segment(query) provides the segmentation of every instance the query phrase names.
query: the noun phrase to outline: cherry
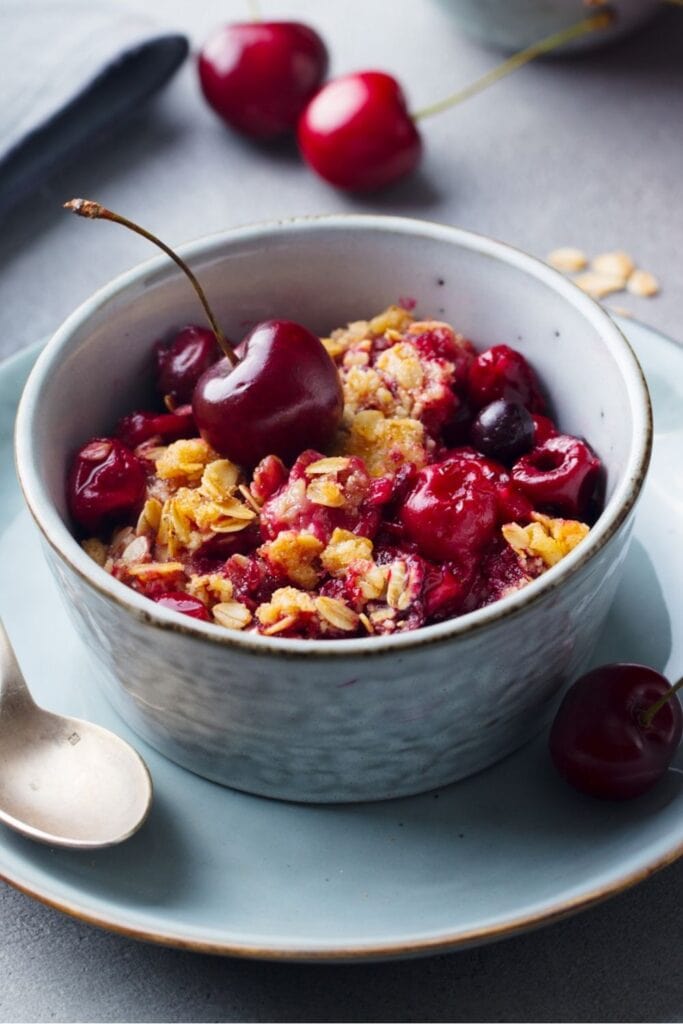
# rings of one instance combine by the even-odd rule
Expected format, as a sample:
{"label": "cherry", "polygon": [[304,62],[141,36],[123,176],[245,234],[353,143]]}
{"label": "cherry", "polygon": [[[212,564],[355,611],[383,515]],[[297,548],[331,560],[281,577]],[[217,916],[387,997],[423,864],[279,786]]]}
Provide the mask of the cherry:
{"label": "cherry", "polygon": [[162,594],[154,598],[155,603],[172,610],[202,621],[210,621],[210,616],[204,604],[198,599],[190,595],[180,591],[170,591]]}
{"label": "cherry", "polygon": [[275,454],[288,463],[305,448],[313,447],[324,450],[332,439],[341,421],[343,398],[338,372],[320,340],[303,326],[287,320],[268,320],[259,324],[249,333],[240,347],[242,359],[234,369],[223,359],[204,373],[195,390],[192,407],[202,437],[219,452],[242,466],[252,467],[268,454]]}
{"label": "cherry", "polygon": [[319,339],[304,327],[291,321],[269,320],[255,326],[235,352],[222,334],[201,286],[190,268],[174,251],[144,228],[90,200],[73,199],[63,205],[72,212],[91,219],[106,219],[122,225],[156,244],[179,266],[189,279],[205,310],[215,338],[226,356],[204,371],[193,391],[193,412],[200,435],[221,454],[248,468],[270,453],[291,461],[305,447],[313,445],[324,449],[332,439],[341,421],[343,402],[341,384],[336,367]]}
{"label": "cherry", "polygon": [[163,396],[169,396],[177,404],[191,403],[194,388],[199,378],[219,357],[215,337],[212,331],[199,326],[190,325],[178,332],[169,344],[158,342],[154,350],[157,374],[157,388]]}
{"label": "cherry", "polygon": [[298,22],[251,22],[226,25],[216,30],[207,41],[200,52],[198,66],[201,88],[208,103],[223,120],[244,134],[259,139],[269,139],[294,130],[298,117],[325,77],[328,63],[327,50],[320,36],[311,28]]}
{"label": "cherry", "polygon": [[680,702],[674,695],[683,680],[674,687],[656,670],[637,664],[611,664],[594,669],[574,683],[565,696],[552,725],[549,742],[551,757],[559,773],[575,788],[590,795],[607,799],[626,799],[640,795],[652,787],[665,774],[680,741],[683,728],[683,713]]}
{"label": "cherry", "polygon": [[504,463],[512,462],[531,448],[534,441],[534,423],[530,413],[521,403],[502,399],[498,399],[480,410],[471,427],[470,434],[472,443],[479,451]]}
{"label": "cherry", "polygon": [[536,508],[547,507],[569,517],[578,518],[586,514],[601,476],[601,461],[585,442],[575,437],[558,434],[519,459],[512,468],[511,475],[515,484],[533,503]]}
{"label": "cherry", "polygon": [[503,399],[519,403],[531,411],[542,412],[545,406],[538,380],[532,368],[522,354],[506,345],[502,344],[483,351],[470,363],[468,379],[468,397],[473,408],[478,410],[498,399]]}
{"label": "cherry", "polygon": [[117,437],[121,440],[130,448],[134,448],[153,437],[158,436],[164,441],[168,442],[193,436],[196,432],[191,406],[186,405],[177,407],[173,413],[161,413],[150,411],[136,411],[123,417],[118,423],[115,432]]}
{"label": "cherry", "polygon": [[352,191],[367,191],[388,185],[414,170],[421,158],[423,144],[415,122],[452,107],[539,56],[587,32],[608,27],[615,19],[611,9],[585,19],[510,57],[495,69],[442,101],[411,115],[408,111],[403,91],[395,78],[381,71],[356,72],[330,81],[315,95],[301,115],[297,131],[299,145],[303,158],[316,173],[335,187]]}
{"label": "cherry", "polygon": [[484,467],[475,459],[463,458],[453,455],[444,461],[427,466],[418,473],[414,487],[406,498],[400,512],[400,519],[409,538],[415,542],[423,555],[436,561],[458,560],[473,553],[480,552],[493,537],[497,521],[497,493],[495,483],[486,474]]}
{"label": "cherry", "polygon": [[82,527],[93,534],[103,527],[135,511],[143,501],[146,488],[146,473],[142,462],[120,440],[112,438],[93,438],[80,448],[73,457],[67,480],[67,502],[73,519]]}
{"label": "cherry", "polygon": [[544,444],[546,440],[557,435],[559,432],[554,422],[548,416],[538,413],[531,413],[534,429],[534,447]]}
{"label": "cherry", "polygon": [[321,177],[338,188],[356,191],[372,190],[386,185],[411,172],[418,164],[423,149],[420,135],[407,109],[405,98],[397,80],[384,72],[368,71],[347,75],[327,83],[309,103],[300,118],[297,131],[299,145],[303,158]]}

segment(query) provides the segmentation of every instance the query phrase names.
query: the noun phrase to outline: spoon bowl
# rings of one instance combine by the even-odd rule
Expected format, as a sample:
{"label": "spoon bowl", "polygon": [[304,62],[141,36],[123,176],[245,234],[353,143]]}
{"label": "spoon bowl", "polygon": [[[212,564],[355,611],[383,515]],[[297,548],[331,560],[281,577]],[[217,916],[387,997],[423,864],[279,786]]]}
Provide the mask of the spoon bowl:
{"label": "spoon bowl", "polygon": [[0,822],[31,839],[51,845],[87,849],[115,845],[133,835],[147,818],[152,798],[152,782],[144,761],[129,744],[103,727],[74,718],[57,715],[41,708],[32,700],[6,633],[0,621]]}

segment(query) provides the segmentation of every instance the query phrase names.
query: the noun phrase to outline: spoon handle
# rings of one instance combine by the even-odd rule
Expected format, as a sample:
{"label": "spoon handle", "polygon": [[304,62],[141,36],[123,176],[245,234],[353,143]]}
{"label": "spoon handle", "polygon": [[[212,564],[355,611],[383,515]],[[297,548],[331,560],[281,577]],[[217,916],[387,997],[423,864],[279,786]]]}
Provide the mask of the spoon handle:
{"label": "spoon handle", "polygon": [[10,706],[33,704],[30,694],[4,626],[0,619],[0,710],[5,710]]}

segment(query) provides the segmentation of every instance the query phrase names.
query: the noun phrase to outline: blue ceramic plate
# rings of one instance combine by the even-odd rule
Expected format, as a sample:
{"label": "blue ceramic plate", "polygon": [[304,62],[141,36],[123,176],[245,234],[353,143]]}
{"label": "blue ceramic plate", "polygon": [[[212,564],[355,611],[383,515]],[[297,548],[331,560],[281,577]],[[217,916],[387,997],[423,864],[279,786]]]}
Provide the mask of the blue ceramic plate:
{"label": "blue ceramic plate", "polygon": [[[653,792],[634,802],[614,805],[583,798],[565,787],[550,770],[543,736],[490,770],[446,789],[410,799],[365,805],[307,806],[273,802],[224,789],[173,765],[136,738],[107,705],[95,684],[96,671],[71,628],[41,556],[37,533],[22,506],[11,461],[11,428],[19,391],[38,350],[32,349],[0,367],[0,609],[35,697],[46,707],[101,722],[133,742],[147,759],[157,791],[151,817],[140,833],[121,847],[97,852],[78,853],[38,846],[0,827],[0,876],[17,888],[76,917],[134,937],[208,952],[277,959],[372,959],[441,951],[510,935],[586,907],[645,878],[683,853],[683,749],[675,766]],[[680,581],[683,577],[683,475],[679,467],[683,440],[683,349],[649,329],[629,321],[621,323],[640,357],[652,391],[655,413],[654,457],[622,583],[595,661],[637,659],[677,677],[683,668],[682,636],[671,628],[681,621]]]}

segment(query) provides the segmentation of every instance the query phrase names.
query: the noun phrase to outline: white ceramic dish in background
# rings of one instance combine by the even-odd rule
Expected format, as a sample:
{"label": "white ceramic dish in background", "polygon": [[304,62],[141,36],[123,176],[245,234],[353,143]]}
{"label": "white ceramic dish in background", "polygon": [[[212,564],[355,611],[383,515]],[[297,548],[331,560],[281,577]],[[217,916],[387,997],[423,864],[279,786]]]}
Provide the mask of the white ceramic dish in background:
{"label": "white ceramic dish in background", "polygon": [[[137,836],[119,848],[88,856],[36,846],[0,826],[0,877],[36,898],[78,918],[129,936],[206,952],[279,959],[358,960],[426,954],[494,941],[590,906],[648,876],[683,853],[683,745],[663,782],[640,799],[611,804],[574,793],[551,771],[544,734],[500,764],[444,790],[386,803],[328,806],[295,805],[260,799],[212,784],[178,767],[150,748],[141,748],[154,778],[156,798],[149,821]],[[676,679],[683,668],[683,633],[674,627],[683,618],[683,481],[679,469],[683,440],[683,348],[631,320],[623,324],[640,357],[652,390],[655,424],[653,456],[621,582],[592,662],[623,660],[641,661]],[[35,696],[47,707],[99,723],[140,744],[106,701],[97,682],[105,669],[92,666],[69,618],[40,551],[39,534],[22,505],[11,463],[11,428],[21,387],[37,354],[34,348],[0,367],[0,559],[3,569],[0,608]],[[617,927],[630,913],[624,906],[600,926]]]}
{"label": "white ceramic dish in background", "polygon": [[[462,30],[484,43],[507,51],[522,49],[597,12],[600,7],[587,5],[585,0],[439,0],[440,4],[449,12]],[[589,34],[558,50],[558,54],[602,46],[631,31],[647,21],[661,6],[661,0],[614,0],[609,5],[618,15],[615,25],[606,30]]]}
{"label": "white ceramic dish in background", "polygon": [[648,392],[628,343],[604,311],[555,271],[524,254],[486,238],[437,224],[371,216],[331,216],[239,229],[193,243],[182,250],[202,279],[228,336],[238,337],[248,322],[271,316],[299,319],[318,332],[377,311],[400,296],[412,295],[423,313],[452,321],[481,348],[504,340],[526,352],[548,387],[564,430],[590,438],[607,467],[607,507],[588,538],[560,564],[519,593],[469,615],[402,635],[338,641],[300,641],[243,634],[190,620],[157,606],[112,578],[90,560],[68,530],[63,485],[70,453],[89,436],[107,434],[116,418],[143,399],[151,343],[174,326],[198,318],[196,300],[174,266],[162,257],[123,275],[84,304],[62,326],[39,359],[26,387],[17,419],[17,465],[26,500],[45,537],[47,554],[78,630],[104,667],[108,696],[132,727],[175,761],[215,780],[259,794],[308,801],[368,800],[420,792],[471,774],[515,749],[546,723],[564,684],[585,666],[615,593],[650,452],[651,432]]}

